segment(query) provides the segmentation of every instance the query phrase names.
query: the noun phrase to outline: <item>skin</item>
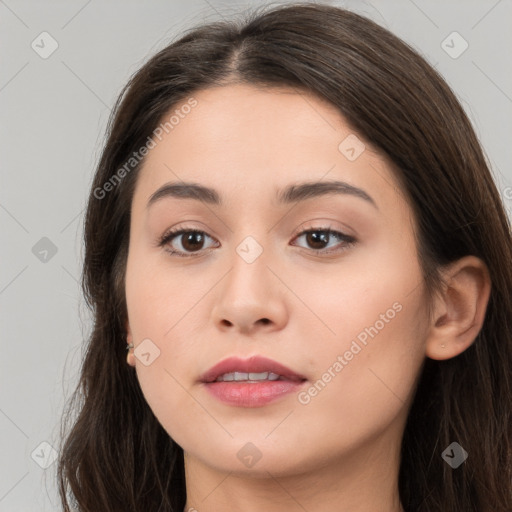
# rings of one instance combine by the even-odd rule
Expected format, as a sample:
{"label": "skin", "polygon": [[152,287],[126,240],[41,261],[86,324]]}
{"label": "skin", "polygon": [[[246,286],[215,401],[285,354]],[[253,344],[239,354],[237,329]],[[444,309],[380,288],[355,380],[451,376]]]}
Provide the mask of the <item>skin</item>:
{"label": "skin", "polygon": [[[442,360],[457,356],[471,345],[482,325],[491,285],[485,265],[476,257],[466,257],[444,269],[448,283],[433,305],[433,319],[427,316],[427,301],[415,243],[413,214],[395,178],[390,163],[353,130],[333,106],[312,95],[289,89],[229,85],[194,93],[198,104],[147,154],[133,197],[126,281],[128,342],[138,345],[148,338],[161,353],[147,366],[131,352],[127,363],[134,366],[145,398],[165,430],[185,451],[187,509],[203,512],[224,511],[397,512],[402,510],[398,493],[399,447],[415,387],[425,357]],[[307,377],[306,390],[320,379],[366,327],[373,326],[395,303],[402,307],[350,361],[306,404],[293,392],[264,407],[248,408],[229,406],[212,397],[198,380],[201,373],[230,355],[245,357],[260,354],[278,361]],[[363,189],[375,200],[376,207],[356,196],[332,194],[278,206],[275,191],[293,183],[337,179]],[[192,199],[164,198],[146,208],[149,198],[160,186],[171,181],[191,181],[216,189],[225,202],[220,207]],[[195,252],[180,234],[167,245],[194,255],[188,258],[171,255],[156,244],[159,237],[172,227],[194,228],[205,232],[204,244]],[[301,231],[327,226],[357,239],[351,247],[332,236],[316,247]],[[350,162],[337,146],[352,133],[367,145],[358,158]],[[249,265],[235,249],[249,235],[261,245],[263,253]],[[251,468],[244,465],[236,455],[250,441],[262,456]],[[326,256],[320,251],[343,249]]]}

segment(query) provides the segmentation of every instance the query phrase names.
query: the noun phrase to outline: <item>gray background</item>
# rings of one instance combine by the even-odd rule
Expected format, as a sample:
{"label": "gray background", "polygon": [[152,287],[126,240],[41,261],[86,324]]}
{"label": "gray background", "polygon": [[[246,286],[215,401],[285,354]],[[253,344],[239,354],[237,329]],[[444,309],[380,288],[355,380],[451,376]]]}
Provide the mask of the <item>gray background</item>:
{"label": "gray background", "polygon": [[[90,331],[90,318],[78,285],[81,268],[83,212],[94,169],[100,153],[108,114],[122,86],[143,62],[190,24],[213,20],[265,2],[200,0],[190,1],[102,1],[98,0],[48,1],[0,0],[2,62],[0,81],[1,131],[1,158],[0,217],[2,235],[0,275],[0,512],[60,511],[54,483],[56,464],[52,462],[52,447],[59,448],[59,422],[64,401],[75,386],[84,341]],[[512,0],[483,0],[477,1],[375,0],[330,2],[367,15],[414,46],[443,74],[468,112],[487,154],[498,187],[510,216],[512,209],[511,129],[512,121],[512,76],[510,64]],[[470,46],[458,58],[452,58],[463,49],[463,40],[446,37],[456,30]],[[59,44],[55,52],[45,59],[39,54],[50,51],[52,43],[45,31]]]}

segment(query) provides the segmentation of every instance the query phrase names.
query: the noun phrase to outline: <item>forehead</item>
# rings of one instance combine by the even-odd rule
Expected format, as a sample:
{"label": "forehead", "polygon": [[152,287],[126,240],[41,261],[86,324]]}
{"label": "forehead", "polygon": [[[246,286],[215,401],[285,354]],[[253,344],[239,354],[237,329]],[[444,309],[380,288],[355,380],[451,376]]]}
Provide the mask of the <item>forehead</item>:
{"label": "forehead", "polygon": [[163,117],[162,124],[173,116],[173,124],[169,124],[146,157],[138,178],[135,200],[148,201],[154,191],[166,183],[180,181],[195,182],[220,190],[224,198],[245,197],[275,200],[277,190],[282,190],[291,183],[302,181],[337,180],[365,189],[380,202],[391,201],[400,189],[385,158],[380,155],[349,126],[335,106],[308,92],[287,88],[263,88],[250,85],[236,84],[202,90],[193,94],[193,102],[188,98],[176,105]]}

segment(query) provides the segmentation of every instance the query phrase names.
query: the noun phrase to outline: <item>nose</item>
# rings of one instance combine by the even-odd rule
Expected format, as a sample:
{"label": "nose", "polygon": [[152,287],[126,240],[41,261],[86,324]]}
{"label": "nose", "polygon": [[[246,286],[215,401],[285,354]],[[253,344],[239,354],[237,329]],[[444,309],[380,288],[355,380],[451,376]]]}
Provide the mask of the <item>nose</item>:
{"label": "nose", "polygon": [[[270,267],[265,249],[260,256],[250,263],[235,252],[232,261],[231,268],[219,284],[214,297],[214,306],[212,310],[213,320],[216,326],[221,330],[226,332],[231,330],[241,334],[251,335],[260,331],[268,332],[280,330],[287,324],[289,314],[286,299],[287,290],[282,278],[278,277],[279,272]],[[273,262],[272,267],[277,266]]]}

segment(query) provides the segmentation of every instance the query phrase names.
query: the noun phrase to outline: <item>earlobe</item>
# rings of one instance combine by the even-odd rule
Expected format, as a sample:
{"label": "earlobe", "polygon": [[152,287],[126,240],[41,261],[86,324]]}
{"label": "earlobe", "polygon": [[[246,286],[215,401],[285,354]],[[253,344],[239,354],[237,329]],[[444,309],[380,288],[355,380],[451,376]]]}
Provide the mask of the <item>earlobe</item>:
{"label": "earlobe", "polygon": [[471,346],[483,326],[491,289],[491,281],[487,266],[482,260],[474,256],[466,256],[448,266],[444,272],[445,284],[442,291],[435,299],[434,309],[435,313],[426,341],[426,357],[437,360],[445,360],[455,357]]}

